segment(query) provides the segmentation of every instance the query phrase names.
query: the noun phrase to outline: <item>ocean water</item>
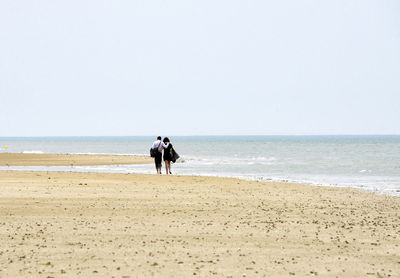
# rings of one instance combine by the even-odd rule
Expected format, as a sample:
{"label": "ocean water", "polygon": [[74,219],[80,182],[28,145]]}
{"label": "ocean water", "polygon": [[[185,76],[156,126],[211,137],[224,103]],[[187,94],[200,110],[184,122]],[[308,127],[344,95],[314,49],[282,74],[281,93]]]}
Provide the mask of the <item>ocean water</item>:
{"label": "ocean water", "polygon": [[[172,165],[173,174],[190,175],[201,175],[235,177],[254,180],[275,181],[287,181],[319,185],[353,187],[361,188],[371,191],[400,196],[400,136],[377,136],[218,136],[170,137],[175,149],[181,156],[180,161]],[[104,154],[131,154],[148,155],[150,147],[155,138],[151,137],[49,137],[21,138],[0,137],[0,152],[5,152],[4,146],[8,146],[7,152],[43,153],[81,153]],[[155,173],[154,165],[115,165],[113,166],[53,167],[0,167],[0,170],[14,169],[106,172],[127,173]]]}

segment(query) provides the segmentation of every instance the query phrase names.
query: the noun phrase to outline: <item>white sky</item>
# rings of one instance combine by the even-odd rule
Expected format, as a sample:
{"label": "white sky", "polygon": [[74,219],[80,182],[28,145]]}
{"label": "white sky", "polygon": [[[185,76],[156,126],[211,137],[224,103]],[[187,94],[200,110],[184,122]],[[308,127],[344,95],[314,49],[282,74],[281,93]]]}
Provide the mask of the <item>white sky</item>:
{"label": "white sky", "polygon": [[0,136],[81,135],[159,135],[280,134],[400,134],[400,1],[333,0],[329,1],[253,1],[249,0],[147,1],[62,1],[0,0]]}

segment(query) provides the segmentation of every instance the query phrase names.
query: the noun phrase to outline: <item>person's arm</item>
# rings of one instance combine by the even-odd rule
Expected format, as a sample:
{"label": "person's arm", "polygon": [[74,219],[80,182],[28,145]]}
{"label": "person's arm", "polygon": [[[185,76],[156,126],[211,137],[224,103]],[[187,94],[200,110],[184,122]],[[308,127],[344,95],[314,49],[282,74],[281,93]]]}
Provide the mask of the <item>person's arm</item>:
{"label": "person's arm", "polygon": [[169,145],[170,143],[165,144],[163,141],[161,144],[161,150],[164,149],[166,149]]}

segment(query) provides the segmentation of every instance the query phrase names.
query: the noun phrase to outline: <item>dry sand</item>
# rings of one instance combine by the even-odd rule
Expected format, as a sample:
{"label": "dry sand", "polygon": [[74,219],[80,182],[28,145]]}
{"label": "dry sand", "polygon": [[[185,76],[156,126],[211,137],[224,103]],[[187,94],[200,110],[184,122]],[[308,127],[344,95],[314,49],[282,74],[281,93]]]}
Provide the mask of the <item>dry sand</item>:
{"label": "dry sand", "polygon": [[400,198],[373,194],[357,190],[328,187],[319,187],[286,183],[264,183],[222,178],[121,174],[30,172],[0,171],[0,277],[313,277],[400,277]]}
{"label": "dry sand", "polygon": [[100,155],[78,154],[37,154],[15,153],[0,153],[0,166],[64,166],[103,165],[133,164],[141,164],[152,163],[153,159],[149,157],[130,155]]}

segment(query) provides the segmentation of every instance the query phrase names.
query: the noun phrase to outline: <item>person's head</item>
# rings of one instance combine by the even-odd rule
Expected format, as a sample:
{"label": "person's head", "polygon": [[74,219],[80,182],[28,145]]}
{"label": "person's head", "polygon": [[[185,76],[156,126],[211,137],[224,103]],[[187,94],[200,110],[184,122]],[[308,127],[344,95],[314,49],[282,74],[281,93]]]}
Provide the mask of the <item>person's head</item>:
{"label": "person's head", "polygon": [[170,141],[168,137],[165,137],[163,140],[164,143],[169,143]]}
{"label": "person's head", "polygon": [[159,136],[158,135],[157,140],[161,140],[162,138],[163,137]]}

